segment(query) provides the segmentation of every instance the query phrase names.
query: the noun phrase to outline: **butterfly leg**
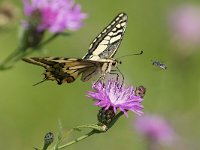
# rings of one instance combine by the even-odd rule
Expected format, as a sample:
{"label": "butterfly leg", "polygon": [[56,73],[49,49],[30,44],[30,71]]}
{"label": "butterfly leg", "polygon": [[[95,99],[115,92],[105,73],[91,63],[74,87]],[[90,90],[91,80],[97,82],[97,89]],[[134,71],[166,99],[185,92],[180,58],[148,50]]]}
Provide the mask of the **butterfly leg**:
{"label": "butterfly leg", "polygon": [[104,83],[105,79],[105,74],[103,74],[93,83],[95,84],[101,81],[103,82],[103,87],[105,85],[105,81]]}
{"label": "butterfly leg", "polygon": [[119,73],[118,75],[117,70],[110,70],[112,71],[108,74],[115,75],[116,75],[116,80],[119,81]]}
{"label": "butterfly leg", "polygon": [[[124,82],[124,78],[123,74],[118,74],[120,73],[115,72],[116,71],[118,70],[111,70],[114,71],[114,72],[110,72],[110,74],[115,75],[116,75],[116,81],[122,84],[120,84],[120,90],[122,87]],[[121,83],[119,79],[120,75],[122,76],[122,78]]]}
{"label": "butterfly leg", "polygon": [[121,74],[122,80],[122,86],[124,83],[124,75],[123,74],[118,67],[116,67],[120,74]]}
{"label": "butterfly leg", "polygon": [[[112,70],[110,74],[114,74],[117,75],[116,80],[119,81],[119,74],[121,75],[121,79],[123,80],[121,80],[123,85],[124,81],[124,76],[121,71],[120,71],[118,67],[117,66],[117,70]],[[118,72],[119,72],[120,73],[118,73]]]}
{"label": "butterfly leg", "polygon": [[119,77],[121,74],[121,87],[120,87],[121,89],[124,83],[124,76],[121,71],[120,71],[118,67],[117,68],[116,66],[117,70],[111,70],[110,74],[116,75],[116,80],[119,81]]}

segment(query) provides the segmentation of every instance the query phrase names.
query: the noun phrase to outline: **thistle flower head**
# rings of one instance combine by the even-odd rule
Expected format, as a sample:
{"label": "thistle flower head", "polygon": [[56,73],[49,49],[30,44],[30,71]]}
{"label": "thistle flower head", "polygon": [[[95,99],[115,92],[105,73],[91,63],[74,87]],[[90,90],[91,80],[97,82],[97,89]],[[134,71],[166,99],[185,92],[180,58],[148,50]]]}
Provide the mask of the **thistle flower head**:
{"label": "thistle flower head", "polygon": [[135,91],[133,87],[132,86],[128,87],[126,87],[117,81],[113,80],[109,80],[108,83],[105,84],[101,81],[94,84],[93,83],[93,87],[92,87],[94,91],[89,91],[87,94],[89,98],[93,98],[96,102],[95,101],[95,105],[105,109],[106,110],[113,108],[115,115],[118,109],[123,112],[124,112],[125,115],[128,116],[127,111],[129,110],[134,112],[139,115],[143,114],[142,113],[143,106],[141,104],[142,100],[143,101],[142,97],[138,96],[135,95]]}
{"label": "thistle flower head", "polygon": [[23,0],[24,4],[24,12],[27,17],[30,18],[28,24],[32,21],[37,20],[37,27],[38,31],[43,31],[47,29],[51,32],[55,33],[57,32],[61,32],[66,29],[71,30],[76,30],[80,28],[83,24],[82,21],[86,18],[86,14],[81,12],[81,6],[77,4],[75,4],[73,0],[32,0],[31,4],[29,0]]}
{"label": "thistle flower head", "polygon": [[161,117],[156,115],[143,115],[145,116],[138,117],[134,123],[135,125],[135,127],[138,133],[142,135],[151,141],[158,142],[162,144],[165,144],[170,143],[174,140],[175,134],[173,130],[167,121]]}
{"label": "thistle flower head", "polygon": [[191,5],[182,5],[178,7],[171,11],[170,10],[169,21],[169,26],[173,37],[173,41],[175,41],[179,46],[184,48],[187,47],[194,47],[200,45],[200,7],[195,5],[189,4]]}
{"label": "thistle flower head", "polygon": [[100,112],[97,114],[97,118],[100,124],[101,123],[105,125],[109,125],[113,120],[115,116],[114,110],[112,109],[108,109],[106,110],[102,108],[98,111]]}

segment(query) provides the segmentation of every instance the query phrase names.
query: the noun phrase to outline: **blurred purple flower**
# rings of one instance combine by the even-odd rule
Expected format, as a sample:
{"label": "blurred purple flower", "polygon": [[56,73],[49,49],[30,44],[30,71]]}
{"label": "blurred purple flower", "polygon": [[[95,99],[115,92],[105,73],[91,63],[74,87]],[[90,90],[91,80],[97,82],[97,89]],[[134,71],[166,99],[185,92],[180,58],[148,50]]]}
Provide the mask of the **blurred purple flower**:
{"label": "blurred purple flower", "polygon": [[178,42],[179,45],[183,47],[188,46],[199,45],[200,43],[200,7],[192,5],[182,5],[184,6],[180,6],[175,9],[171,11],[169,18],[169,23],[172,34],[175,42]]}
{"label": "blurred purple flower", "polygon": [[66,29],[71,30],[76,30],[80,28],[83,24],[82,22],[87,16],[86,14],[81,12],[81,6],[77,4],[75,4],[73,0],[32,0],[31,4],[29,0],[23,0],[24,4],[24,12],[26,16],[31,18],[33,16],[37,15],[39,21],[37,29],[40,31],[43,31],[47,29],[51,32],[55,33],[57,32],[61,32]]}
{"label": "blurred purple flower", "polygon": [[142,135],[151,141],[157,142],[163,144],[170,144],[174,139],[175,141],[175,134],[173,130],[167,121],[162,118],[162,117],[154,115],[143,115],[145,116],[138,117],[134,123],[135,125],[135,129],[136,129],[138,133]]}
{"label": "blurred purple flower", "polygon": [[103,108],[106,110],[110,109],[110,108],[114,110],[115,114],[116,113],[118,108],[128,117],[127,111],[129,110],[134,112],[139,115],[143,114],[142,113],[143,105],[142,107],[141,103],[143,100],[140,96],[136,96],[135,93],[135,91],[132,86],[128,87],[126,87],[123,85],[122,85],[117,81],[113,80],[109,80],[107,84],[105,84],[101,81],[94,84],[93,83],[93,87],[92,87],[94,91],[90,91],[86,94],[89,98],[93,98],[96,102],[95,101],[95,105]]}

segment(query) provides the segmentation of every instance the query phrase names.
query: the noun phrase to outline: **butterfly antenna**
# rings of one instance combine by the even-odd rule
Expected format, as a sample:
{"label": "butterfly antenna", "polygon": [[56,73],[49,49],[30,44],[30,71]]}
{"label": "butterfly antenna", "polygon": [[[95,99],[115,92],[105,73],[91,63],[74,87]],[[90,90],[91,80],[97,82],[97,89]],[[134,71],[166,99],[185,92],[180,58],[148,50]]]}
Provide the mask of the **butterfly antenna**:
{"label": "butterfly antenna", "polygon": [[132,54],[125,55],[118,58],[117,59],[117,60],[128,56],[139,55],[143,54],[143,51],[141,49],[140,53]]}
{"label": "butterfly antenna", "polygon": [[42,83],[48,79],[46,78],[45,78],[41,81],[40,81],[33,85],[34,86],[38,85],[38,84]]}

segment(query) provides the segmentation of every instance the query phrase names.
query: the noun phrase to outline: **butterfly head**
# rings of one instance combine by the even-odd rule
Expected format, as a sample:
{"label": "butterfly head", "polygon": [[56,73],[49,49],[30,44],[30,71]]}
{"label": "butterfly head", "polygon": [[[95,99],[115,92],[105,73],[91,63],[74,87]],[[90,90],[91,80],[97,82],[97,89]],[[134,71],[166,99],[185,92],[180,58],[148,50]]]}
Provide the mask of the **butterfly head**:
{"label": "butterfly head", "polygon": [[117,61],[113,61],[112,64],[113,67],[116,67],[117,65]]}
{"label": "butterfly head", "polygon": [[121,64],[123,63],[119,60],[113,60],[112,65],[114,67],[115,67],[119,64]]}

